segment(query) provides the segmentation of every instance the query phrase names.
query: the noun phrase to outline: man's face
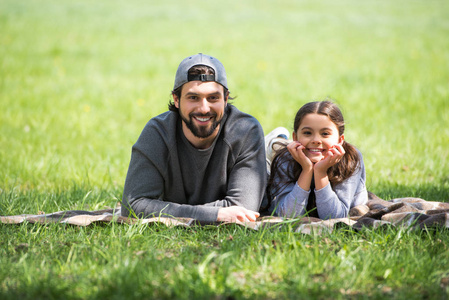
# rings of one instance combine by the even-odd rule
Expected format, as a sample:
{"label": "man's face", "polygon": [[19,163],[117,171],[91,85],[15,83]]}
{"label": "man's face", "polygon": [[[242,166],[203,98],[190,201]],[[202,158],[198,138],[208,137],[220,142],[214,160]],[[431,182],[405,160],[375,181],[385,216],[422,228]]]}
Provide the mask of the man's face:
{"label": "man's face", "polygon": [[214,139],[218,133],[220,122],[223,117],[226,104],[227,98],[224,94],[223,86],[215,82],[190,81],[183,85],[180,100],[174,95],[174,101],[175,105],[178,109],[183,122],[183,127],[184,133],[191,143],[195,145],[195,142],[191,140],[206,139]]}

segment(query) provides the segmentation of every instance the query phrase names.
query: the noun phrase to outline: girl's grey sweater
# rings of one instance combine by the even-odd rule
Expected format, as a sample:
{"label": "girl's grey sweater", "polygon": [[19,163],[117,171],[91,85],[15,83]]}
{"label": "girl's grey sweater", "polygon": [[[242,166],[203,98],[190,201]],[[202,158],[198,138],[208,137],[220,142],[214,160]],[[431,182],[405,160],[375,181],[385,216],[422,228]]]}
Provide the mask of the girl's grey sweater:
{"label": "girl's grey sweater", "polygon": [[[350,209],[355,206],[368,203],[368,195],[366,187],[366,174],[362,154],[358,151],[361,160],[358,168],[351,177],[333,187],[329,184],[319,190],[314,190],[316,199],[317,212],[321,219],[340,218],[347,217]],[[295,182],[287,185],[272,201],[269,211],[271,213],[275,210],[275,215],[287,217],[297,217],[305,215],[310,191],[305,191]],[[280,165],[281,176],[287,176],[288,168],[288,161]],[[274,179],[273,186],[270,188],[272,192],[278,190],[277,183],[282,182],[282,178],[278,177]]]}

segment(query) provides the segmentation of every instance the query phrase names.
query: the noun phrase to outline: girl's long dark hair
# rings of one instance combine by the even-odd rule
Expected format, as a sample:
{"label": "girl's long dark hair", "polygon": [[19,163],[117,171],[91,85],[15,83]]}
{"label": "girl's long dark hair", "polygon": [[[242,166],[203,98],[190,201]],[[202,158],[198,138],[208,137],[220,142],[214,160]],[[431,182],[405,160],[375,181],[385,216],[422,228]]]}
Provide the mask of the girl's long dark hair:
{"label": "girl's long dark hair", "polygon": [[[271,173],[268,182],[267,190],[268,200],[268,204],[267,208],[269,208],[273,199],[290,183],[296,182],[302,170],[301,166],[290,154],[285,144],[277,150],[271,165]],[[338,129],[339,137],[344,133],[345,125],[343,115],[341,111],[336,104],[327,100],[307,103],[298,110],[294,122],[294,131],[297,131],[304,117],[309,114],[319,114],[327,116],[335,124]],[[360,158],[355,147],[343,140],[343,146],[345,153],[340,162],[329,168],[327,174],[332,187],[342,182],[353,174],[356,170],[360,163]],[[287,162],[288,163],[287,176],[280,173],[280,166]],[[282,179],[276,182],[277,187],[272,192],[273,180],[277,177]],[[309,203],[307,209],[309,210],[315,204]],[[308,200],[314,200],[314,193],[310,192],[313,199]]]}

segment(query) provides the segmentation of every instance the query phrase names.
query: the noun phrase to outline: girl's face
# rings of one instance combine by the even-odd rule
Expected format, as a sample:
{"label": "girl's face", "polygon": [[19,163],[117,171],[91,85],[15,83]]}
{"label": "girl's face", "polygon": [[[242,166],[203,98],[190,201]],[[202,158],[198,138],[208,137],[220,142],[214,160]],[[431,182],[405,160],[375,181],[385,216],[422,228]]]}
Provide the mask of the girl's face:
{"label": "girl's face", "polygon": [[342,144],[344,140],[344,135],[339,135],[337,126],[331,121],[329,117],[319,114],[313,113],[311,114],[307,114],[302,120],[296,132],[293,132],[293,139],[299,142],[305,147],[304,152],[307,157],[314,163],[321,161],[325,156],[328,150],[337,144]]}

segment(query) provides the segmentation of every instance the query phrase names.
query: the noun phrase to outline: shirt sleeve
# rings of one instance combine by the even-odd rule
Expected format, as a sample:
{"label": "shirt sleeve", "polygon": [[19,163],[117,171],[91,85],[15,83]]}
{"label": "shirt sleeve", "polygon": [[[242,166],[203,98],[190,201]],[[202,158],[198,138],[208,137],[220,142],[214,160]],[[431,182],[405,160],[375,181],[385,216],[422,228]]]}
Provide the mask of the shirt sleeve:
{"label": "shirt sleeve", "polygon": [[272,196],[275,192],[276,195],[272,201],[270,208],[270,212],[274,212],[274,214],[279,216],[293,218],[301,216],[305,214],[310,192],[304,190],[295,182],[283,186],[282,182],[288,176],[287,174],[288,162],[286,161],[281,164],[279,170],[278,169],[273,180],[273,185],[270,187]]}
{"label": "shirt sleeve", "polygon": [[350,209],[355,206],[367,203],[368,197],[365,183],[366,177],[365,169],[361,153],[359,153],[360,158],[360,162],[359,166],[352,176],[335,186],[333,190],[330,184],[319,190],[315,190],[317,211],[321,219],[339,218],[343,218],[347,217]]}
{"label": "shirt sleeve", "polygon": [[179,204],[162,200],[163,194],[164,180],[162,174],[163,170],[159,170],[144,153],[133,147],[130,164],[127,175],[124,189],[121,214],[124,216],[132,216],[142,218],[157,217],[161,216],[166,217],[186,217],[195,219],[201,221],[216,221],[219,207],[212,207],[204,205],[199,205]]}

